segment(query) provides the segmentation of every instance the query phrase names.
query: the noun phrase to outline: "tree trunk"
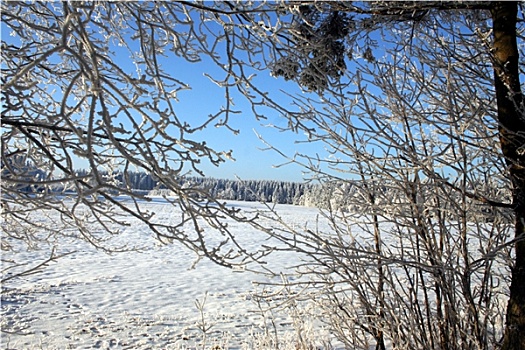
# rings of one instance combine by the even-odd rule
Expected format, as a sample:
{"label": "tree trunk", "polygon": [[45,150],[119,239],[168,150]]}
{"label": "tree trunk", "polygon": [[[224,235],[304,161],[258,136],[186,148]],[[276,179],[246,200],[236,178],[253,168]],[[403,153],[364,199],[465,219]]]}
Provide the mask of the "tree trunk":
{"label": "tree trunk", "polygon": [[510,289],[510,296],[507,308],[506,324],[502,347],[503,350],[525,350],[525,242],[524,238],[525,216],[525,119],[522,96],[519,78],[517,41],[516,36],[517,2],[493,2],[491,11],[493,22],[494,44],[494,67],[500,140],[502,152],[506,160],[513,187],[513,206],[516,218],[515,229],[515,263],[512,269],[512,277]]}

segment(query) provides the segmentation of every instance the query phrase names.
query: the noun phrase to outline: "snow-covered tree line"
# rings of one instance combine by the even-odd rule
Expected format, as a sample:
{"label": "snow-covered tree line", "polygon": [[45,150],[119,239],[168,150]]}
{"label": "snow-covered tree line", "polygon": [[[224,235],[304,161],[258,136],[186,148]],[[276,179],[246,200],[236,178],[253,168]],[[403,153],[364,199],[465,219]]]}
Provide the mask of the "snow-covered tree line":
{"label": "snow-covered tree line", "polygon": [[[441,189],[449,200],[443,202],[438,206],[432,206],[423,199],[437,190],[435,185],[428,181],[424,181],[416,186],[417,198],[413,201],[407,200],[406,195],[394,182],[375,182],[370,180],[365,182],[359,181],[340,180],[326,182],[317,186],[312,186],[302,195],[298,204],[305,206],[318,208],[330,211],[364,214],[373,213],[377,206],[388,208],[389,216],[394,218],[405,216],[411,211],[414,204],[419,204],[424,212],[431,217],[443,216],[450,217],[454,208],[454,203],[458,203],[459,197],[452,188],[448,191]],[[491,222],[496,218],[510,224],[513,220],[511,211],[507,208],[494,208],[487,204],[472,199],[467,201],[468,220],[472,222]],[[366,201],[367,192],[371,189],[376,199],[374,206]],[[499,196],[503,198],[510,198],[511,194],[502,186]],[[469,187],[469,191],[474,191],[480,184],[473,183]]]}
{"label": "snow-covered tree line", "polygon": [[[336,180],[319,183],[310,183],[288,182],[276,180],[242,180],[220,179],[209,177],[184,177],[179,179],[181,187],[191,187],[200,188],[211,194],[218,199],[244,201],[259,201],[283,204],[290,204],[343,212],[362,213],[369,213],[374,210],[365,202],[366,188],[372,188],[377,198],[377,205],[392,206],[391,216],[406,215],[411,209],[413,203],[406,201],[403,193],[391,183],[353,180]],[[469,220],[474,221],[489,222],[498,217],[510,223],[512,219],[511,211],[504,209],[492,208],[488,205],[481,204],[472,199],[469,203]],[[134,189],[148,191],[149,195],[162,194],[167,194],[154,178],[148,174],[137,172],[129,172],[127,185]],[[432,216],[443,215],[448,217],[453,209],[453,204],[458,201],[457,194],[450,190],[448,203],[443,203],[439,209],[423,203],[423,199],[419,199],[423,206],[423,210]],[[423,181],[418,190],[420,198],[424,197],[436,190],[431,183]],[[511,194],[503,187],[499,197],[510,199]],[[472,183],[469,187],[469,191],[474,191],[480,184]],[[122,174],[118,174],[117,178],[122,181]],[[498,216],[496,211],[500,212]]]}
{"label": "snow-covered tree line", "polygon": [[[270,202],[280,204],[290,204],[343,212],[366,213],[373,211],[365,202],[366,188],[372,188],[377,200],[377,205],[392,205],[392,215],[403,215],[410,210],[411,203],[404,201],[403,193],[393,184],[386,181],[381,182],[352,180],[333,180],[320,183],[289,182],[276,180],[245,180],[221,179],[209,177],[186,176],[176,179],[181,188],[196,188],[206,192],[221,200],[254,201]],[[107,183],[122,189],[153,196],[173,194],[153,175],[137,171],[102,173]],[[27,179],[32,185],[24,185],[20,190],[27,192],[41,192],[41,187],[37,184],[46,178],[45,172],[24,161],[23,157],[19,157],[16,162],[11,162],[10,168],[24,173]],[[503,211],[502,216],[510,223],[511,215],[508,210],[492,208],[488,205],[484,205],[471,200],[469,212],[472,220],[490,221],[496,216],[495,210]],[[447,216],[453,205],[458,199],[455,193],[451,190],[449,203],[444,203],[439,214]],[[421,198],[436,190],[430,183],[423,182],[418,190]],[[511,194],[503,186],[498,196],[510,200]],[[78,177],[89,177],[89,170],[81,169],[76,172]],[[436,208],[428,207],[422,208],[431,215],[437,215]],[[471,183],[468,191],[474,191],[483,184]],[[55,191],[69,190],[58,183],[54,188]],[[4,172],[3,177],[9,177],[10,173]]]}
{"label": "snow-covered tree line", "polygon": [[[226,200],[253,201],[258,201],[271,202],[281,204],[305,205],[305,197],[317,187],[313,184],[272,180],[243,180],[221,179],[206,177],[182,177],[177,180],[182,188],[199,188],[211,194],[216,198]],[[114,178],[124,186],[133,190],[146,191],[151,195],[169,194],[156,178],[144,172],[128,172],[125,177],[122,173],[115,174]]]}

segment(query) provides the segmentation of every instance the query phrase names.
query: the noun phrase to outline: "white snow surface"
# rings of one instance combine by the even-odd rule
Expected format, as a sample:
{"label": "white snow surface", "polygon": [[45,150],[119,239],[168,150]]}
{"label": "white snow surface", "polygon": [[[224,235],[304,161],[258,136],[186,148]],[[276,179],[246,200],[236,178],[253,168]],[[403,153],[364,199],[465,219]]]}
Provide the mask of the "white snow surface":
{"label": "white snow surface", "polygon": [[[252,349],[263,348],[265,320],[251,294],[262,289],[252,281],[266,281],[266,277],[246,271],[233,271],[203,259],[191,270],[196,254],[178,244],[160,245],[144,224],[132,222],[131,226],[124,228],[118,239],[143,250],[108,254],[78,240],[59,243],[62,250],[77,250],[75,254],[66,256],[51,264],[40,273],[9,282],[2,287],[2,334],[1,345],[3,349]],[[316,220],[317,209],[278,204],[277,211],[292,224],[303,225]],[[253,249],[262,243],[263,236],[252,228],[232,221],[229,228]],[[274,312],[273,317],[283,343],[293,338],[292,322],[286,314]],[[298,260],[290,253],[281,253],[271,257],[271,263],[274,268],[286,272],[286,268]],[[157,200],[149,205],[152,212],[168,221],[176,218],[170,205]],[[198,326],[201,321],[201,315],[196,305],[196,300],[204,302],[204,318],[206,327],[211,327],[203,340],[203,333]],[[333,341],[330,335],[319,325],[312,328],[313,338]],[[236,207],[247,208],[263,208],[260,203],[228,202]]]}

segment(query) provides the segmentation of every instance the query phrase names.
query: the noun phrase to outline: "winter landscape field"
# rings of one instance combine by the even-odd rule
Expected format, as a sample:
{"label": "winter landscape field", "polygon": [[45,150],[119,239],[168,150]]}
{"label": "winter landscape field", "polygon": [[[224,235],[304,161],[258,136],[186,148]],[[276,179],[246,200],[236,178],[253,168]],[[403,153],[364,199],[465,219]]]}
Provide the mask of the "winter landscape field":
{"label": "winter landscape field", "polygon": [[[195,266],[196,254],[176,244],[161,245],[142,224],[131,221],[116,240],[127,244],[133,251],[109,254],[99,250],[80,240],[61,241],[57,244],[61,252],[77,251],[52,263],[39,273],[10,281],[2,286],[2,349],[66,349],[70,348],[135,349],[260,349],[273,347],[269,339],[278,339],[280,348],[294,348],[297,329],[306,337],[319,345],[337,344],[318,320],[303,318],[298,328],[291,316],[277,310],[270,310],[254,296],[275,291],[265,285],[271,278],[246,271],[226,269],[202,258]],[[276,209],[291,225],[309,225],[317,215],[318,209],[279,204]],[[248,246],[255,247],[263,243],[264,236],[254,230],[231,221],[231,229]],[[269,264],[274,271],[289,273],[288,267],[298,262],[296,257],[288,253],[270,255]],[[159,198],[148,205],[151,211],[168,221],[177,219],[172,207]],[[264,209],[262,204],[243,202],[228,202],[234,206],[247,209]],[[35,264],[42,257],[39,252],[28,252],[35,255]]]}

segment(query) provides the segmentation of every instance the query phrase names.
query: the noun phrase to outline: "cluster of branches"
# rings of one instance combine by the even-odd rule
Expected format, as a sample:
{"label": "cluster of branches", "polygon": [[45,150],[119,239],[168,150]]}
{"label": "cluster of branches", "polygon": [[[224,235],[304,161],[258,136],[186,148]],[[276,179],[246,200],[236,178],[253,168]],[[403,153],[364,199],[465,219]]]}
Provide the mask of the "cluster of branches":
{"label": "cluster of branches", "polygon": [[[300,269],[305,276],[317,276],[297,285],[320,291],[314,303],[325,309],[327,321],[349,348],[387,348],[389,344],[405,349],[438,349],[491,348],[499,343],[502,332],[504,300],[496,286],[506,288],[510,251],[507,241],[511,239],[513,216],[509,211],[512,201],[511,185],[497,143],[498,122],[495,117],[495,102],[492,90],[492,71],[490,66],[472,64],[479,58],[468,51],[483,44],[473,27],[468,36],[453,46],[446,35],[455,30],[439,20],[439,25],[427,30],[420,28],[418,37],[410,39],[405,31],[384,41],[387,50],[384,59],[356,61],[356,73],[349,72],[332,87],[323,86],[324,101],[321,105],[315,98],[296,98],[305,113],[299,124],[309,131],[312,142],[321,142],[333,156],[323,160],[307,155],[296,155],[294,160],[308,168],[323,181],[343,180],[349,174],[364,181],[358,196],[346,196],[347,205],[359,208],[358,214],[328,209],[325,213],[331,228],[327,231],[300,231],[287,227],[279,235],[282,240],[311,259]],[[479,208],[485,204],[497,213],[492,225],[485,225]],[[461,315],[454,310],[466,310]]]}
{"label": "cluster of branches", "polygon": [[[182,186],[177,179],[190,173],[202,174],[200,162],[208,162],[217,166],[230,157],[230,152],[214,150],[199,139],[198,132],[210,125],[228,128],[229,115],[235,112],[229,93],[231,74],[226,73],[224,81],[214,80],[225,87],[225,106],[214,114],[193,119],[202,122],[192,125],[189,117],[181,117],[176,112],[177,93],[190,87],[167,72],[164,67],[170,54],[194,63],[206,55],[222,65],[217,56],[219,49],[230,50],[221,43],[233,40],[238,34],[230,32],[227,25],[235,19],[233,15],[217,16],[228,4],[217,4],[217,12],[206,11],[195,6],[175,3],[85,2],[41,3],[7,2],[2,4],[2,21],[6,37],[2,39],[2,200],[3,230],[2,249],[13,249],[12,241],[21,241],[31,246],[40,240],[40,232],[57,236],[73,228],[78,231],[78,236],[104,249],[104,241],[92,234],[94,224],[112,234],[111,223],[126,225],[126,217],[135,217],[146,223],[160,240],[175,240],[222,265],[229,266],[259,259],[263,254],[240,256],[241,248],[230,250],[235,241],[220,218],[232,218],[241,222],[252,222],[252,218],[229,208],[198,186]],[[143,197],[133,192],[131,187],[123,187],[114,174],[142,171],[158,179],[158,183],[175,194],[170,203],[186,214],[179,225],[169,226],[156,222],[155,217],[140,205]],[[58,214],[58,220],[35,220],[34,211]],[[124,205],[114,198],[115,193],[127,195],[136,200],[133,206]],[[207,236],[216,231],[222,238],[217,246],[208,246]],[[67,197],[59,196],[53,190],[58,183]],[[88,173],[78,174],[76,169],[87,166]],[[231,62],[235,57],[227,50],[227,59]]]}
{"label": "cluster of branches", "polygon": [[[296,154],[291,161],[301,164],[322,181],[343,180],[350,175],[362,179],[365,185],[360,199],[349,198],[350,204],[364,209],[359,215],[327,210],[330,231],[297,230],[281,222],[286,227],[279,235],[281,241],[309,257],[311,262],[300,269],[309,281],[291,283],[302,288],[320,290],[312,302],[323,307],[330,325],[350,348],[452,349],[523,348],[521,337],[524,328],[522,256],[524,213],[523,158],[519,150],[523,143],[523,109],[516,57],[523,57],[523,45],[514,48],[510,64],[495,53],[505,50],[495,42],[503,36],[500,22],[518,14],[505,12],[505,19],[499,18],[501,7],[478,3],[396,4],[379,2],[366,4],[312,3],[296,11],[296,31],[291,33],[292,41],[299,43],[299,49],[290,48],[274,70],[275,74],[295,81],[322,97],[295,96],[294,102],[304,113],[290,118],[291,129],[302,131],[327,148],[330,156],[325,159],[306,154]],[[493,224],[485,226],[477,208],[487,204],[497,215]],[[511,292],[506,322],[503,317],[505,299],[501,295]],[[340,62],[343,54],[352,59],[352,68]],[[516,248],[516,262],[510,260],[512,246]],[[513,27],[505,40],[509,40],[517,29]],[[511,268],[513,278],[510,286],[508,276]],[[508,326],[502,339],[504,321]],[[498,30],[493,43],[490,35]]]}

